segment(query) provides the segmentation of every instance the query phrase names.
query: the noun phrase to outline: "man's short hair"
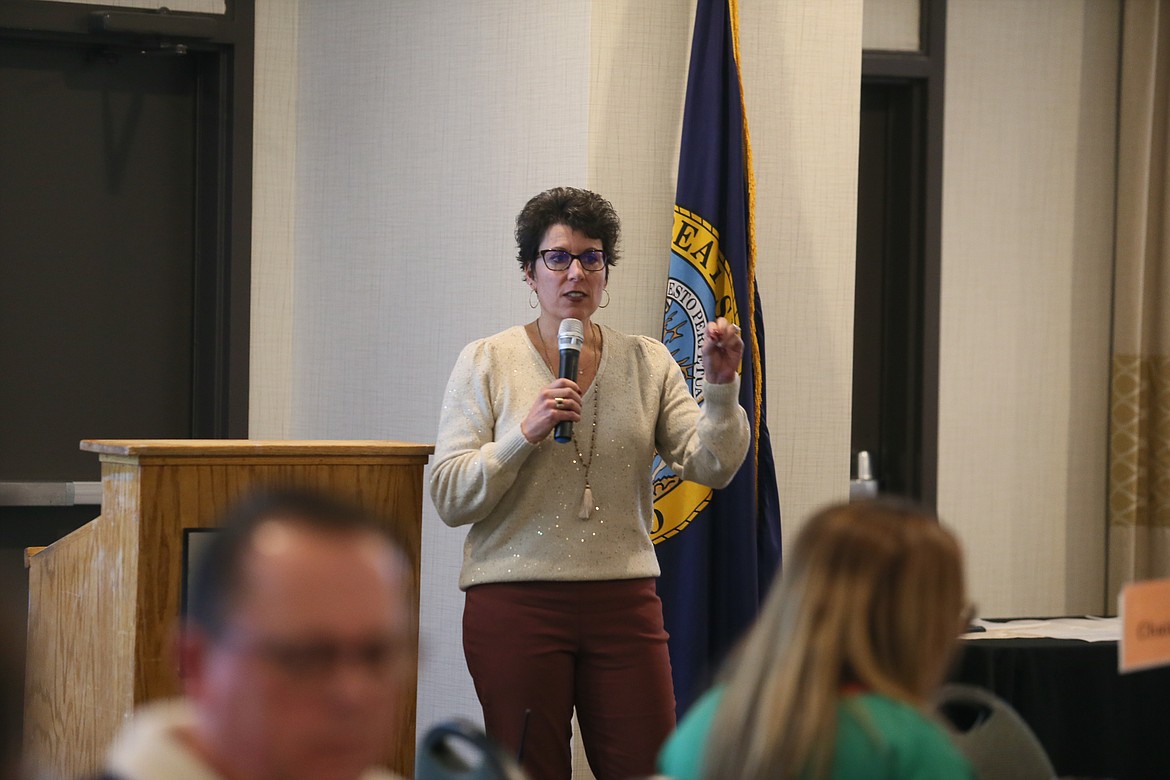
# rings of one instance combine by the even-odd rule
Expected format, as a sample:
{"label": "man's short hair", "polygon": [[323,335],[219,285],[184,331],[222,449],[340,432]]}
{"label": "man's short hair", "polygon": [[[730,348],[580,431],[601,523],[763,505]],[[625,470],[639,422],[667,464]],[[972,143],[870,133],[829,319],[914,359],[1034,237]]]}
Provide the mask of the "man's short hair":
{"label": "man's short hair", "polygon": [[231,507],[222,517],[221,526],[204,548],[194,567],[186,607],[185,622],[200,629],[212,639],[222,636],[233,608],[243,588],[244,562],[257,529],[267,521],[278,519],[328,536],[345,536],[370,532],[384,538],[403,561],[407,560],[404,545],[368,512],[353,504],[321,492],[304,488],[283,486],[259,489]]}

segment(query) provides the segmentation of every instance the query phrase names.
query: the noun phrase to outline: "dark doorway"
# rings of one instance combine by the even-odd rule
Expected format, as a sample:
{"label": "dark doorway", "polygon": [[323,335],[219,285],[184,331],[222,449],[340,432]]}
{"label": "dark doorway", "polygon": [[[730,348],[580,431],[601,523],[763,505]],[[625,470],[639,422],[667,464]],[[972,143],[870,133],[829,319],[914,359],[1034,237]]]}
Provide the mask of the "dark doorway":
{"label": "dark doorway", "polygon": [[854,344],[852,451],[855,464],[859,452],[867,451],[881,494],[905,496],[933,507],[937,497],[939,296],[941,257],[942,158],[946,20],[946,0],[920,0],[919,51],[864,51],[862,58]]}
{"label": "dark doorway", "polygon": [[861,103],[854,341],[852,440],[853,452],[868,451],[882,493],[922,498],[921,471],[922,403],[923,261],[921,241],[922,157],[922,87],[912,81],[863,81]]}
{"label": "dark doorway", "polygon": [[5,480],[50,481],[97,480],[99,472],[95,457],[77,450],[80,438],[191,438],[194,352],[196,58],[123,47],[49,43],[9,42],[0,51],[0,172],[0,267],[4,281],[0,291],[0,370],[9,378],[0,384],[0,473]]}

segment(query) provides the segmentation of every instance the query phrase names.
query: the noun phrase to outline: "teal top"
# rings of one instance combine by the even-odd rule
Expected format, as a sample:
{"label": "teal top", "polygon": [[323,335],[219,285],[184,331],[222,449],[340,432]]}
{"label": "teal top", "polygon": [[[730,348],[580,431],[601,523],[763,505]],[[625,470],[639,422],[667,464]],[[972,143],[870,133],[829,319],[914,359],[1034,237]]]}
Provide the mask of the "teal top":
{"label": "teal top", "polygon": [[[837,780],[974,780],[974,772],[941,728],[912,706],[875,692],[845,695],[839,704],[836,743],[829,779]],[[722,696],[722,687],[709,692],[696,702],[663,747],[658,759],[658,773],[680,780],[698,780],[701,775],[708,733]]]}

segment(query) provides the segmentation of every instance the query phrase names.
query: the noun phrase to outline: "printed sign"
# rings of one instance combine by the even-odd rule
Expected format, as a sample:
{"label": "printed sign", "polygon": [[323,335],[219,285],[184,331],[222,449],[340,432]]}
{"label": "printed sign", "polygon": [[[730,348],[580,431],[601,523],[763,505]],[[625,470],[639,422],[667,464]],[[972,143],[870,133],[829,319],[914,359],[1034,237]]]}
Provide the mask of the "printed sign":
{"label": "printed sign", "polygon": [[1119,651],[1119,671],[1128,672],[1160,666],[1170,665],[1170,578],[1132,583],[1124,587],[1119,597],[1119,604],[1122,626],[1122,636]]}

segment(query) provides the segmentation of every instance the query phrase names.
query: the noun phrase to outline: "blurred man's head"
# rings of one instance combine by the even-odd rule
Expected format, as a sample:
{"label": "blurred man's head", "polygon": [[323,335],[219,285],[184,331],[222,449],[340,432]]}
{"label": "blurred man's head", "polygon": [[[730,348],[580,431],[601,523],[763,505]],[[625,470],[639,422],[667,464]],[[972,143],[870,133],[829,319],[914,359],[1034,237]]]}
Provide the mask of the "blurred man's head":
{"label": "blurred man's head", "polygon": [[198,714],[192,744],[220,773],[232,778],[353,778],[383,757],[394,728],[402,690],[413,674],[415,658],[414,615],[408,601],[410,570],[404,554],[363,513],[314,494],[281,490],[257,497],[235,508],[209,546],[195,574],[187,623],[179,643],[185,690]]}

